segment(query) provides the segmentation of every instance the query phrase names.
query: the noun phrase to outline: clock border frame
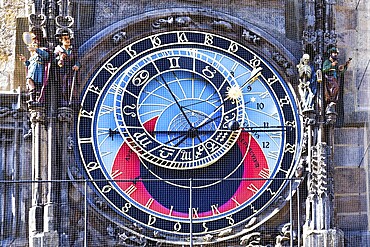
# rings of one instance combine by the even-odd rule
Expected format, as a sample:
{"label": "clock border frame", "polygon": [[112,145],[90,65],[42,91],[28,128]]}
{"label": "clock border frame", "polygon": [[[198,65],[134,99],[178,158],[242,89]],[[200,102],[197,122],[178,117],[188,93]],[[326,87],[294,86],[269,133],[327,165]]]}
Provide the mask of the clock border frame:
{"label": "clock border frame", "polygon": [[[130,17],[107,26],[79,47],[79,54],[84,54],[81,58],[81,62],[84,66],[80,69],[80,78],[87,78],[78,85],[78,95],[80,95],[91,77],[111,56],[132,42],[139,40],[147,36],[172,31],[205,31],[234,40],[252,50],[271,65],[287,84],[295,99],[295,103],[299,111],[302,112],[298,100],[298,91],[296,86],[297,76],[295,65],[297,61],[290,51],[277,39],[254,24],[224,13],[196,8],[172,8],[152,11]],[[144,233],[142,229],[127,219],[124,219],[111,209],[93,189],[87,191],[86,199],[94,210],[94,214],[100,218],[113,223],[128,235],[143,236],[148,240],[179,245],[189,244],[191,242],[176,242],[164,240],[160,236],[156,237],[153,230],[145,228],[150,234]],[[298,179],[292,181],[292,186],[286,186],[280,194],[280,198],[275,200],[271,205],[256,217],[250,220],[243,231],[232,235],[226,232],[221,236],[216,236],[217,242],[213,238],[209,240],[201,239],[201,243],[197,238],[194,244],[213,244],[236,239],[240,242],[242,237],[252,232],[263,224],[271,219],[286,206],[289,197],[292,198],[302,180]],[[74,180],[81,177],[85,177],[85,172],[79,170],[80,156],[77,148],[74,155],[76,159],[74,172],[70,172],[70,177]],[[185,25],[176,24],[174,19],[172,23],[160,21],[178,17],[189,17],[193,21]],[[75,183],[75,187],[83,194],[85,194],[85,187],[79,183]],[[200,21],[202,25],[195,27],[193,20]],[[296,166],[297,167],[302,157],[302,149],[300,153]],[[302,118],[301,123],[301,133],[304,134]],[[291,171],[292,178],[295,172]],[[77,141],[76,136],[73,137]]]}

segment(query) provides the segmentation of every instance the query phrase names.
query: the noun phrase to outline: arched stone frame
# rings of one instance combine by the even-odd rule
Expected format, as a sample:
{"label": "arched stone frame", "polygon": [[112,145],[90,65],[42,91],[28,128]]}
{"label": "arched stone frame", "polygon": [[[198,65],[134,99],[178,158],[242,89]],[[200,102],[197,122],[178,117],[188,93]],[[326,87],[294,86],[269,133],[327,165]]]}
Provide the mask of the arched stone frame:
{"label": "arched stone frame", "polygon": [[[161,32],[175,30],[187,30],[206,31],[224,36],[237,41],[245,45],[265,59],[270,62],[279,73],[290,85],[292,90],[296,83],[296,72],[295,68],[296,60],[287,48],[282,45],[278,40],[259,28],[247,22],[219,12],[201,11],[194,9],[167,9],[164,11],[152,11],[139,16],[135,16],[116,23],[104,29],[92,37],[80,47],[79,52],[81,56],[81,63],[83,66],[81,69],[79,89],[81,91],[96,69],[100,68],[110,56],[127,45],[143,37]],[[164,242],[162,238],[155,233],[124,220],[111,212],[103,200],[97,198],[95,194],[91,192],[88,197],[92,207],[100,214],[110,221],[114,222],[116,226],[112,227],[114,232],[119,232],[133,238],[137,242],[141,242],[140,237],[145,236],[150,241]],[[207,244],[211,240],[219,239],[219,241],[235,239],[240,242],[251,234],[268,219],[272,217],[286,204],[287,198],[291,197],[289,185],[281,195],[280,199],[275,201],[273,205],[263,213],[239,229],[239,233],[227,234],[220,236],[203,236],[203,239],[196,239]],[[292,187],[293,192],[299,184],[295,182]]]}

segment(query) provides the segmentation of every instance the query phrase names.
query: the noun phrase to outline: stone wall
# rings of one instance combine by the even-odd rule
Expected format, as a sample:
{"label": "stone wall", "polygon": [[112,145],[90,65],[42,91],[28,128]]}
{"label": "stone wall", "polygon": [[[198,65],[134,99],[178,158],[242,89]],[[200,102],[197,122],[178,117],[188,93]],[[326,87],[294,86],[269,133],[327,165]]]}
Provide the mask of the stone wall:
{"label": "stone wall", "polygon": [[25,4],[25,0],[1,0],[0,3],[0,90],[8,90],[16,89],[20,84],[19,82],[14,80],[16,53],[15,55],[16,44],[17,18],[24,17],[26,11]]}
{"label": "stone wall", "polygon": [[368,65],[369,67],[370,55],[370,48],[369,44],[370,40],[370,24],[368,20],[370,16],[370,3],[367,1],[338,1],[336,21],[336,26],[338,38],[338,46],[340,50],[340,58],[344,61],[351,57],[353,59],[346,75],[344,106],[345,112],[345,119],[347,123],[356,122],[366,122],[366,114],[362,114],[361,112],[368,112],[370,105],[369,95],[370,93],[370,75]]}
{"label": "stone wall", "polygon": [[351,56],[353,59],[349,68],[345,75],[344,98],[344,127],[336,129],[335,134],[334,159],[335,167],[335,204],[337,216],[336,221],[338,227],[345,231],[345,242],[346,246],[369,246],[370,242],[370,238],[368,232],[370,228],[369,221],[369,156],[369,134],[370,90],[370,70],[369,66],[370,58],[370,47],[369,42],[370,28],[370,24],[368,20],[370,16],[370,1],[365,1],[337,0],[336,31],[338,35],[338,45],[340,52],[340,58],[343,62]]}

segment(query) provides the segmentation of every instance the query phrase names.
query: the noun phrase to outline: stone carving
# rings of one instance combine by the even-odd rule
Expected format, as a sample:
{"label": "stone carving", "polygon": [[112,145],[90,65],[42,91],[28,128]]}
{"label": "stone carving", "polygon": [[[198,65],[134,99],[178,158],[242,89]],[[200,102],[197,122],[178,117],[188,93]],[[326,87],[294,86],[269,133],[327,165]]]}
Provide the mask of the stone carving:
{"label": "stone carving", "polygon": [[219,232],[218,237],[222,237],[227,236],[231,234],[233,230],[232,228],[227,228],[229,229],[226,229],[222,231],[220,231],[220,234]]}
{"label": "stone carving", "polygon": [[163,18],[161,19],[156,20],[153,24],[152,22],[152,27],[156,29],[157,29],[170,26],[174,23],[174,18],[171,16],[166,19]]}
{"label": "stone carving", "polygon": [[260,232],[252,232],[252,233],[245,235],[244,236],[240,238],[240,245],[245,246],[250,246],[248,247],[257,246],[261,246],[260,244],[261,236],[260,238],[261,234]]}
{"label": "stone carving", "polygon": [[57,16],[55,19],[56,25],[59,27],[56,29],[56,33],[59,33],[65,30],[68,30],[71,36],[71,39],[73,39],[73,32],[71,28],[74,23],[74,18],[70,16]]}
{"label": "stone carving", "polygon": [[193,22],[191,18],[187,16],[179,16],[181,17],[177,17],[175,20],[175,23],[179,26],[186,27],[184,26],[188,26]]}
{"label": "stone carving", "polygon": [[0,118],[2,118],[6,117],[10,115],[14,115],[13,116],[18,112],[15,110],[13,110],[7,107],[0,107]]}
{"label": "stone carving", "polygon": [[40,28],[40,29],[44,27],[46,23],[47,18],[46,17],[44,14],[30,14],[29,18],[29,22],[31,26],[38,28]]}
{"label": "stone carving", "polygon": [[70,133],[67,138],[67,147],[69,151],[72,151],[75,145],[74,142],[73,138]]}
{"label": "stone carving", "polygon": [[147,246],[147,242],[145,238],[143,237],[139,237],[135,235],[132,235],[128,236],[125,232],[121,234],[119,234],[119,243],[122,244],[127,244],[123,246]]}
{"label": "stone carving", "polygon": [[[325,247],[329,243],[333,243],[334,238],[341,239],[339,232],[330,230],[332,226],[331,222],[333,211],[333,207],[332,200],[334,196],[332,178],[332,168],[330,148],[326,143],[321,142],[312,148],[313,152],[311,164],[311,172],[308,177],[308,195],[306,201],[306,221],[304,225],[304,232],[305,242],[311,245],[317,243],[322,243],[323,236],[319,236],[324,232],[329,235],[333,234],[334,235],[329,237],[330,241],[325,242]],[[324,247],[324,242],[323,245],[319,245]],[[332,246],[338,246],[337,244]]]}
{"label": "stone carving", "polygon": [[99,209],[104,210],[108,210],[109,208],[108,203],[107,205],[106,201],[103,200],[99,197],[95,197],[95,204]]}
{"label": "stone carving", "polygon": [[242,35],[243,38],[247,41],[254,44],[260,43],[258,42],[262,39],[259,36],[248,30],[245,30],[244,28]]}
{"label": "stone carving", "polygon": [[319,159],[317,149],[316,147],[312,147],[312,153],[311,168],[311,172],[309,184],[309,193],[312,194],[317,194],[318,188],[318,177],[320,167],[319,166]]}
{"label": "stone carving", "polygon": [[30,122],[34,124],[39,122],[40,123],[44,123],[46,120],[46,114],[44,110],[40,109],[35,107],[36,108],[32,108],[30,112]]}
{"label": "stone carving", "polygon": [[[70,34],[72,39],[73,39],[73,32],[71,28],[74,23],[74,19],[71,15],[71,1],[69,0],[59,0],[57,1],[58,9],[57,7],[58,13],[56,17],[55,16],[56,32],[57,34],[63,31],[63,30],[67,30]],[[53,6],[51,6],[51,8],[56,8]]]}
{"label": "stone carving", "polygon": [[214,236],[210,234],[206,234],[208,235],[203,236],[203,240],[208,241],[212,240]]}
{"label": "stone carving", "polygon": [[67,122],[71,123],[73,119],[73,112],[70,108],[64,107],[62,107],[58,109],[58,120],[61,122]]}
{"label": "stone carving", "polygon": [[305,167],[307,166],[307,162],[305,158],[301,158],[301,160],[299,164],[296,169],[295,174],[296,177],[299,178],[303,177],[305,173]]}
{"label": "stone carving", "polygon": [[316,18],[315,11],[315,0],[306,0],[305,2],[306,6],[305,11],[305,18],[306,22],[305,25],[306,25],[305,29],[303,33],[302,39],[305,46],[309,46],[314,50],[312,51],[316,51],[316,42],[318,38],[318,36],[314,29],[315,29]]}
{"label": "stone carving", "polygon": [[285,69],[285,72],[287,76],[293,76],[294,74],[291,63],[288,61],[286,59],[281,53],[277,52],[273,52],[272,55],[272,59],[278,63],[281,67]]}
{"label": "stone carving", "polygon": [[[147,241],[144,237],[135,235],[126,229],[109,224],[106,229],[106,231],[110,239],[106,241],[109,243],[109,246],[147,246]],[[161,246],[157,244],[156,246]]]}
{"label": "stone carving", "polygon": [[291,231],[291,223],[286,223],[280,227],[280,233],[277,237],[276,235],[275,246],[276,247],[290,246],[290,240],[293,239],[293,241],[296,237],[296,235],[295,231]]}
{"label": "stone carving", "polygon": [[253,218],[249,220],[247,224],[246,223],[245,228],[249,228],[253,226],[253,225],[257,223],[258,219],[257,221],[257,217],[253,217]]}
{"label": "stone carving", "polygon": [[304,43],[306,43],[306,45],[310,45],[313,49],[314,51],[316,50],[316,46],[314,45],[317,40],[318,36],[316,32],[310,31],[303,31],[303,35],[302,40],[303,38]]}
{"label": "stone carving", "polygon": [[317,159],[317,164],[316,168],[313,172],[316,177],[317,186],[317,190],[316,192],[320,197],[325,196],[332,196],[328,194],[332,193],[331,192],[328,187],[329,185],[328,163],[328,159],[327,159],[329,154],[328,151],[328,146],[322,142],[320,146],[319,144],[317,148],[318,152]]}
{"label": "stone carving", "polygon": [[155,21],[152,25],[153,28],[158,29],[168,27],[174,25],[183,27],[187,27],[188,26],[193,22],[191,18],[187,16],[180,16],[175,18],[171,16],[166,19],[167,18],[162,18]]}
{"label": "stone carving", "polygon": [[153,231],[153,234],[154,238],[162,239],[166,238],[162,235],[164,234],[160,234],[162,233],[158,231]]}
{"label": "stone carving", "polygon": [[337,35],[334,30],[330,30],[332,31],[328,31],[324,32],[324,41],[325,45],[330,46],[335,46],[335,45],[337,41]]}
{"label": "stone carving", "polygon": [[225,31],[229,31],[229,32],[233,30],[233,28],[231,24],[232,23],[230,23],[226,21],[220,20],[214,20],[212,23],[212,27],[217,30],[218,29]]}
{"label": "stone carving", "polygon": [[118,32],[113,35],[112,39],[114,44],[116,44],[116,45],[123,41],[123,40],[127,38],[127,33],[124,31],[122,30]]}

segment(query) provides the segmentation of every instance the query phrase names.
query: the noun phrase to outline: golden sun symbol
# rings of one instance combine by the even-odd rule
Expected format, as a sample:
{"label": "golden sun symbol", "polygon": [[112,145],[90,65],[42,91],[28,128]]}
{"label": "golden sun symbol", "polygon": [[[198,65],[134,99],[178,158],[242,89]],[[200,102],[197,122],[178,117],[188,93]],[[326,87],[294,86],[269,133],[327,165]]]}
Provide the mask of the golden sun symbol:
{"label": "golden sun symbol", "polygon": [[260,67],[256,68],[253,68],[250,78],[241,86],[236,85],[232,85],[232,86],[227,88],[227,95],[226,100],[228,99],[232,100],[233,103],[238,102],[239,104],[239,98],[242,97],[242,90],[246,85],[251,84],[261,75],[261,72],[262,68]]}
{"label": "golden sun symbol", "polygon": [[233,101],[233,102],[238,101],[236,102],[240,101],[238,100],[242,95],[242,89],[237,85],[232,85],[232,86],[228,88],[227,95],[226,99],[229,99]]}

